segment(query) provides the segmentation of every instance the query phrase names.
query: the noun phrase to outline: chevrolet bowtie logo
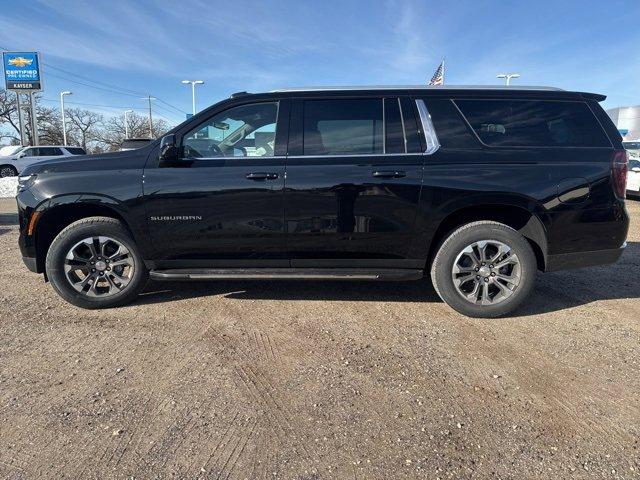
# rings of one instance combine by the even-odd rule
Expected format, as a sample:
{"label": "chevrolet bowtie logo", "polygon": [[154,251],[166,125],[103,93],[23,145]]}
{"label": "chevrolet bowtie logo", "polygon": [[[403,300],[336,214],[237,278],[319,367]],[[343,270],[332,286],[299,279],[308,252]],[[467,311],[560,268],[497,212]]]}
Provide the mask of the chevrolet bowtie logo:
{"label": "chevrolet bowtie logo", "polygon": [[28,59],[20,56],[18,57],[12,58],[8,60],[8,63],[13,66],[21,67],[25,67],[31,65],[33,61],[33,59]]}

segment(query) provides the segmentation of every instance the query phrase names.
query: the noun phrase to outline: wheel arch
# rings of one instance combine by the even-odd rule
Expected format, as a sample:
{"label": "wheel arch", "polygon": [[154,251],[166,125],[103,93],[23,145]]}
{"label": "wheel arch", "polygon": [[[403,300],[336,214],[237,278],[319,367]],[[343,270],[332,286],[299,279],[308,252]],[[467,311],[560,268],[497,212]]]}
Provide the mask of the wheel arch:
{"label": "wheel arch", "polygon": [[83,198],[77,195],[53,198],[46,205],[37,221],[34,233],[37,272],[41,273],[45,271],[45,261],[48,250],[55,237],[66,227],[72,223],[83,218],[98,216],[113,218],[120,221],[134,240],[137,238],[133,231],[127,213],[117,201],[100,197]]}
{"label": "wheel arch", "polygon": [[547,252],[547,235],[543,224],[535,214],[523,207],[511,204],[482,204],[463,207],[451,212],[440,222],[430,243],[426,265],[427,269],[431,269],[431,264],[440,246],[449,234],[461,226],[471,222],[484,220],[500,222],[516,230],[526,238],[535,253],[538,269],[545,271],[546,266]]}

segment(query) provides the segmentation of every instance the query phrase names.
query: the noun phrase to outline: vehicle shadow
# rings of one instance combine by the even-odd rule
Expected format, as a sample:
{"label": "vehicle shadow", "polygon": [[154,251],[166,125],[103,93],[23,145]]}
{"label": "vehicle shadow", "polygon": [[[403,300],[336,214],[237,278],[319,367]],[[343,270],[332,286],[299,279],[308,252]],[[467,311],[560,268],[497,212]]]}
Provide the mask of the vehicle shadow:
{"label": "vehicle shadow", "polygon": [[[406,282],[273,281],[221,281],[199,282],[151,282],[137,300],[137,304],[150,304],[215,295],[222,295],[230,299],[245,300],[326,301],[381,302],[441,302],[429,280],[426,278],[418,281]],[[555,312],[601,300],[632,299],[640,298],[640,242],[630,242],[622,258],[616,264],[538,275],[536,287],[530,299],[515,312],[513,316],[528,316]]]}
{"label": "vehicle shadow", "polygon": [[144,292],[138,297],[137,304],[156,303],[214,295],[222,295],[228,298],[242,300],[326,301],[395,302],[439,302],[440,300],[429,281],[425,279],[411,282],[339,281],[303,281],[281,280],[174,282],[150,282]]}
{"label": "vehicle shadow", "polygon": [[0,213],[0,226],[14,225],[18,225],[18,214],[16,213]]}

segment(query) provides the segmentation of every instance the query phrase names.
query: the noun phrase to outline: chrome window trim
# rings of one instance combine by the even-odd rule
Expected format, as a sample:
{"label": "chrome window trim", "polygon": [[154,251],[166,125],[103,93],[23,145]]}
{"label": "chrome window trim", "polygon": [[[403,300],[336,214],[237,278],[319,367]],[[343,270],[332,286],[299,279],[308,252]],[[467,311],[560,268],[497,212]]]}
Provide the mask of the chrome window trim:
{"label": "chrome window trim", "polygon": [[404,119],[404,115],[400,99],[398,96],[397,100],[400,116],[402,128],[404,144],[404,153],[406,154],[408,150],[407,145],[408,147],[408,143],[406,133],[405,123]]}
{"label": "chrome window trim", "polygon": [[415,101],[419,114],[420,120],[426,143],[426,148],[423,154],[430,155],[436,152],[440,147],[436,132],[426,105],[423,99],[418,99]]}
{"label": "chrome window trim", "polygon": [[324,158],[352,158],[379,157],[402,156],[421,156],[425,154],[419,152],[417,153],[386,153],[364,154],[340,154],[318,155],[289,155],[285,158],[293,159]]}

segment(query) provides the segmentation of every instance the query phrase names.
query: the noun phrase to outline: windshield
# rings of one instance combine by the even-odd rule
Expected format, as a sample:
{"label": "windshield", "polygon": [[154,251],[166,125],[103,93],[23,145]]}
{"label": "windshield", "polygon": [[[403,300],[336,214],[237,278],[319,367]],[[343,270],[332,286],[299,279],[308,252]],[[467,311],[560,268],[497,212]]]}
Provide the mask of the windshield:
{"label": "windshield", "polygon": [[25,147],[19,146],[5,146],[0,148],[0,156],[9,156],[17,154],[18,152],[24,148]]}

